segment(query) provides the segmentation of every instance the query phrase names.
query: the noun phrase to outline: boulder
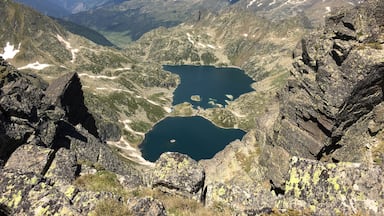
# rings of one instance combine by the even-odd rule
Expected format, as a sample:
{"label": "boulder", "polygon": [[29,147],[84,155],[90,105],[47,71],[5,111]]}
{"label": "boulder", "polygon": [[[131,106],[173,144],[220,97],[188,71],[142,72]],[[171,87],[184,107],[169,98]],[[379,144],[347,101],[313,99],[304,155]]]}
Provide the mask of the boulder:
{"label": "boulder", "polygon": [[166,211],[163,204],[159,201],[150,197],[147,197],[143,198],[136,198],[130,199],[126,202],[129,208],[133,215],[140,216],[167,216]]}
{"label": "boulder", "polygon": [[319,215],[351,215],[359,213],[365,215],[384,215],[384,200],[381,193],[384,189],[384,183],[381,177],[383,174],[383,170],[381,166],[377,166],[365,164],[345,162],[336,163],[321,163],[319,161],[293,157],[290,164],[290,171],[289,179],[286,184],[285,201],[282,207],[289,209],[309,209]]}
{"label": "boulder", "polygon": [[8,170],[0,173],[0,189],[2,192],[0,195],[0,203],[4,204],[8,210],[9,208],[12,215],[52,215],[56,214],[63,215],[79,215],[79,212],[72,207],[69,199],[65,195],[55,188],[50,185],[44,178],[34,173],[26,173],[19,170]]}
{"label": "boulder", "polygon": [[153,174],[152,187],[157,188],[165,192],[176,194],[192,198],[199,200],[203,197],[203,190],[205,178],[205,173],[202,167],[195,161],[188,156],[180,153],[172,152],[168,152],[162,154],[156,162],[153,170]]}
{"label": "boulder", "polygon": [[261,185],[240,185],[228,183],[226,184],[217,182],[207,185],[206,200],[206,205],[211,206],[219,204],[227,207],[232,209],[236,212],[240,214],[241,212],[250,215],[258,215],[262,213],[266,213],[266,209],[273,207],[275,205],[277,198],[270,189],[270,187],[266,187]]}
{"label": "boulder", "polygon": [[55,153],[54,158],[47,171],[45,175],[45,177],[50,179],[54,181],[56,183],[54,184],[63,185],[68,185],[72,183],[75,179],[78,169],[77,160],[76,156],[73,152],[69,150],[64,148],[61,148]]}
{"label": "boulder", "polygon": [[82,191],[78,193],[76,193],[76,194],[71,201],[72,202],[74,207],[80,211],[81,215],[88,215],[88,213],[94,211],[97,206],[99,202],[107,200],[114,200],[118,202],[122,202],[122,198],[121,197],[110,192],[100,192],[86,191]]}
{"label": "boulder", "polygon": [[6,169],[10,169],[19,170],[23,172],[32,172],[37,174],[44,175],[50,163],[54,156],[54,150],[50,149],[39,146],[33,145],[23,145],[14,151],[11,156],[6,163],[4,167]]}

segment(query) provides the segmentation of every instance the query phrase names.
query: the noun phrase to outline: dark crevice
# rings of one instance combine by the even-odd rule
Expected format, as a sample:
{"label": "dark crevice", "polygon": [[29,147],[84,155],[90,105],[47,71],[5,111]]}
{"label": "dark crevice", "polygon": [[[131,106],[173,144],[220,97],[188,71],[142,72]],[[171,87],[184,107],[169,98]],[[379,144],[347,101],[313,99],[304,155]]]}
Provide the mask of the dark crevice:
{"label": "dark crevice", "polygon": [[1,203],[0,204],[0,216],[8,216],[13,215],[10,213],[12,213],[10,208],[7,206]]}
{"label": "dark crevice", "polygon": [[332,144],[328,146],[324,146],[316,156],[317,161],[318,160],[320,160],[326,155],[328,155],[332,153],[336,150],[341,148],[343,146],[341,145],[340,145],[336,143],[334,144]]}
{"label": "dark crevice", "polygon": [[207,187],[203,187],[205,188],[203,189],[200,201],[205,207],[206,204],[206,199],[207,191]]}
{"label": "dark crevice", "polygon": [[336,50],[332,50],[330,54],[331,56],[334,60],[338,66],[341,66],[344,60],[343,57],[338,54]]}
{"label": "dark crevice", "polygon": [[334,39],[339,39],[345,41],[356,40],[356,37],[340,33],[341,32],[337,32],[336,34],[337,35],[331,38]]}
{"label": "dark crevice", "polygon": [[276,187],[273,182],[274,181],[270,180],[271,187],[270,191],[273,191],[276,195],[276,196],[280,195],[284,195],[285,194],[285,190],[279,187]]}
{"label": "dark crevice", "polygon": [[174,185],[161,182],[155,184],[154,183],[152,187],[154,188],[159,187],[163,187],[173,190],[180,191],[180,188],[179,187],[175,187]]}
{"label": "dark crevice", "polygon": [[264,208],[256,210],[244,210],[244,213],[248,216],[267,215],[270,215],[274,213],[274,210],[272,208],[268,207],[264,207]]}
{"label": "dark crevice", "polygon": [[353,31],[357,31],[356,30],[353,24],[351,23],[346,22],[342,22],[345,27]]}
{"label": "dark crevice", "polygon": [[43,169],[40,174],[44,176],[47,172],[51,166],[56,154],[57,150],[53,150],[49,153],[48,158],[48,159]]}
{"label": "dark crevice", "polygon": [[77,163],[75,173],[75,177],[79,177],[81,172],[81,166],[82,165],[78,164]]}

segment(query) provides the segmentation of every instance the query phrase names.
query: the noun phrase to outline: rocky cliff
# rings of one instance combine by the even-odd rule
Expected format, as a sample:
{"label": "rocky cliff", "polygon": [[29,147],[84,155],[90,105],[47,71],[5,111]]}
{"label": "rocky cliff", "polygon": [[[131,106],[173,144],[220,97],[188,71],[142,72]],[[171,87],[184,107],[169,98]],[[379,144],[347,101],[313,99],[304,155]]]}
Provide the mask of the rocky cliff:
{"label": "rocky cliff", "polygon": [[[274,131],[270,138],[273,145],[282,147],[292,155],[314,159],[322,159],[336,162],[341,161],[349,161],[358,162],[367,161],[367,143],[361,142],[360,137],[368,133],[368,123],[380,127],[381,123],[379,115],[382,109],[384,64],[383,59],[383,2],[370,2],[353,10],[345,10],[328,18],[325,26],[322,30],[314,32],[302,39],[293,55],[295,62],[288,84],[279,96],[282,103],[279,120],[275,125]],[[377,129],[369,134],[373,136],[380,130]]]}
{"label": "rocky cliff", "polygon": [[[74,215],[80,214],[84,209],[78,207],[84,204],[75,200],[85,194],[76,192],[70,188],[73,181],[88,166],[100,166],[107,170],[119,173],[137,184],[141,184],[142,181],[138,171],[131,165],[123,160],[97,137],[97,130],[95,126],[95,121],[84,105],[83,93],[81,89],[81,84],[76,73],[67,74],[48,85],[37,77],[19,72],[0,57],[0,73],[1,77],[0,86],[0,140],[1,180],[1,189],[0,202],[8,207],[13,215],[49,215],[54,213]],[[93,196],[105,196],[94,194],[87,194],[86,197]]]}
{"label": "rocky cliff", "polygon": [[[301,40],[294,51],[292,57],[294,61],[287,84],[278,95],[280,106],[279,115],[272,127],[258,127],[255,131],[251,131],[241,142],[233,143],[211,160],[202,162],[207,171],[208,187],[208,202],[221,201],[249,213],[258,214],[272,206],[281,211],[271,210],[271,212],[324,215],[353,214],[383,215],[383,200],[379,197],[382,192],[383,184],[379,177],[382,173],[383,149],[382,145],[383,79],[384,60],[383,43],[383,15],[384,4],[380,1],[368,1],[353,10],[345,9],[333,14],[325,20],[325,26],[314,31]],[[264,192],[266,187],[275,192],[276,196]],[[263,198],[257,197],[264,193]]]}

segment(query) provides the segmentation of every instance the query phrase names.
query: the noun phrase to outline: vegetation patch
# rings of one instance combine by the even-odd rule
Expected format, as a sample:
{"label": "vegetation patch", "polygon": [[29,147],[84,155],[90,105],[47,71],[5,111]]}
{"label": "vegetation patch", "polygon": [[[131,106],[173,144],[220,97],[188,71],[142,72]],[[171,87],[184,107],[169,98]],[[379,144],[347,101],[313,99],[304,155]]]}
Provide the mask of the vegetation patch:
{"label": "vegetation patch", "polygon": [[93,216],[107,216],[105,215],[112,216],[133,216],[132,212],[129,209],[124,203],[111,199],[107,199],[99,202],[96,206],[95,210],[88,215]]}
{"label": "vegetation patch", "polygon": [[87,174],[79,177],[75,180],[74,185],[84,189],[86,190],[98,192],[112,192],[121,195],[123,191],[123,187],[119,182],[117,178],[116,174],[113,173],[105,170],[101,170],[103,171],[99,171],[95,174]]}

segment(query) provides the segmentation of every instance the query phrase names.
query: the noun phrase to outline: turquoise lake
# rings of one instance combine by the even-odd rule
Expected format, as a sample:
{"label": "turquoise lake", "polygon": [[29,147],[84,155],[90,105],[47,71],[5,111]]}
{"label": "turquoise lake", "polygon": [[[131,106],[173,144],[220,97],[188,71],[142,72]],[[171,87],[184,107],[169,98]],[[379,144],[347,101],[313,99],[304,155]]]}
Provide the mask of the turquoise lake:
{"label": "turquoise lake", "polygon": [[[196,108],[199,106],[203,108],[211,108],[219,105],[224,106],[226,105],[226,100],[232,100],[237,98],[242,94],[253,91],[251,85],[254,81],[241,70],[236,68],[218,68],[211,66],[193,66],[189,65],[175,66],[165,65],[164,69],[180,76],[181,82],[174,92],[173,105],[179,104],[185,102],[189,102]],[[200,95],[200,101],[195,101],[190,98],[194,95]]]}
{"label": "turquoise lake", "polygon": [[244,131],[237,129],[226,129],[218,128],[209,121],[201,117],[196,116],[192,117],[168,117],[161,121],[153,127],[153,129],[146,134],[145,138],[140,147],[143,158],[152,162],[156,161],[163,152],[178,152],[186,154],[196,160],[212,158],[216,153],[224,149],[226,145],[235,140],[240,139],[245,135]]}

